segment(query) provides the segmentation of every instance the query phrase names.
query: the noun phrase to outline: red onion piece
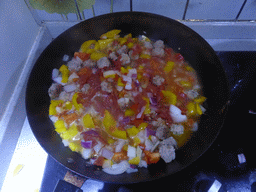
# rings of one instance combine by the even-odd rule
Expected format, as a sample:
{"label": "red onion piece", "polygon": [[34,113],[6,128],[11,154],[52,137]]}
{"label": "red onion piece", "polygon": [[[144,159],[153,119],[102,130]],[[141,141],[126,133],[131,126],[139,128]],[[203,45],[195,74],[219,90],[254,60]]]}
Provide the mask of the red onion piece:
{"label": "red onion piece", "polygon": [[120,122],[121,125],[125,125],[129,124],[130,120],[130,117],[124,117]]}
{"label": "red onion piece", "polygon": [[156,131],[148,128],[146,128],[146,136],[149,137],[151,135],[155,136],[156,135]]}
{"label": "red onion piece", "polygon": [[99,136],[98,132],[97,132],[94,130],[90,130],[82,133],[84,134],[96,137]]}
{"label": "red onion piece", "polygon": [[107,159],[112,159],[112,158],[114,154],[113,152],[105,148],[104,149],[103,147],[101,156],[105,157]]}
{"label": "red onion piece", "polygon": [[91,149],[92,147],[92,141],[81,141],[82,148],[83,147],[87,149]]}
{"label": "red onion piece", "polygon": [[149,100],[150,98],[150,103],[155,106],[157,105],[157,98],[155,97],[150,97]]}
{"label": "red onion piece", "polygon": [[137,74],[132,74],[131,77],[132,79],[136,79],[137,78]]}

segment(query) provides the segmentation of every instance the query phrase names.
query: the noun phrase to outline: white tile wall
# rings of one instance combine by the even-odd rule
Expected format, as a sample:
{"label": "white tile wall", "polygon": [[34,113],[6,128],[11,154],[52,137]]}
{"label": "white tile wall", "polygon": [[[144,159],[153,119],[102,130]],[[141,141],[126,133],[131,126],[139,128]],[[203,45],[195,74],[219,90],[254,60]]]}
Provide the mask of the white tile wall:
{"label": "white tile wall", "polygon": [[1,0],[0,3],[0,38],[1,36],[0,45],[0,62],[1,66],[0,75],[0,114],[0,121],[2,116],[16,83],[27,56],[35,39],[38,32],[39,27],[31,16],[31,14],[23,0]]}
{"label": "white tile wall", "polygon": [[244,1],[245,0],[210,0],[212,1],[206,0],[190,0],[186,16],[186,19],[208,19],[227,20],[231,20],[235,19]]}
{"label": "white tile wall", "polygon": [[[234,20],[238,14],[245,0],[190,0],[189,3],[186,15],[186,19],[201,19],[224,20]],[[133,10],[136,11],[149,12],[166,16],[175,19],[182,19],[187,1],[188,0],[158,0],[160,1],[152,0],[132,0],[133,4]],[[256,20],[256,0],[247,0],[244,9],[240,15],[239,19],[248,20]],[[108,13],[110,14],[111,0],[95,0],[94,10],[96,16]],[[126,11],[130,11],[130,0],[113,0],[113,12]],[[37,10],[35,11],[41,20],[52,21],[58,21],[62,20],[61,16],[57,14],[50,14],[42,10]],[[93,17],[93,14],[91,9],[83,11],[86,19]],[[68,20],[71,21],[77,20],[76,14],[68,14]]]}
{"label": "white tile wall", "polygon": [[185,8],[186,2],[186,0],[180,0],[176,1],[166,0],[157,1],[153,0],[147,1],[149,0],[133,0],[133,10],[136,11],[148,12],[158,14],[174,19],[182,19]]}
{"label": "white tile wall", "polygon": [[254,0],[247,0],[247,2],[244,7],[243,11],[242,11],[240,16],[239,19],[244,20],[256,20],[256,1]]}

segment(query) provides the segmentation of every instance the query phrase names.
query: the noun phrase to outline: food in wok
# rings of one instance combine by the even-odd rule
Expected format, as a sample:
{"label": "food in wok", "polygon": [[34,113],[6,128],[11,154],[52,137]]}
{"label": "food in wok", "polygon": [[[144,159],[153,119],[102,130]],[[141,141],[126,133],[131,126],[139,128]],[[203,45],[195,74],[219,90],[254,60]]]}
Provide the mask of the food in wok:
{"label": "food in wok", "polygon": [[79,51],[74,53],[74,57],[59,68],[52,71],[53,83],[48,91],[51,99],[49,110],[50,119],[54,122],[55,129],[62,139],[64,145],[69,147],[73,151],[80,153],[84,159],[88,159],[91,164],[101,166],[106,173],[113,174],[120,174],[135,167],[146,167],[150,164],[156,163],[162,158],[167,164],[175,159],[175,150],[183,145],[197,129],[199,120],[205,109],[202,104],[206,99],[202,94],[200,84],[195,71],[184,59],[182,55],[173,51],[170,47],[165,46],[162,40],[153,41],[144,36],[133,38],[131,34],[121,37],[120,30],[115,29],[101,35],[99,40],[90,40],[83,43]]}

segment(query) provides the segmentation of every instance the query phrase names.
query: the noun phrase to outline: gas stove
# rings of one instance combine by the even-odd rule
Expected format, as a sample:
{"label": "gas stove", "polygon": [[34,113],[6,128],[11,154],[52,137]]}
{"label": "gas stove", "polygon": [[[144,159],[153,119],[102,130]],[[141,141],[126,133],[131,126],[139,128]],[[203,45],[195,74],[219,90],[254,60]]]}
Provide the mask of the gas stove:
{"label": "gas stove", "polygon": [[230,86],[231,97],[225,121],[218,137],[207,151],[197,160],[183,170],[173,175],[160,179],[148,182],[125,185],[109,183],[87,179],[81,189],[68,185],[63,179],[68,170],[49,156],[48,155],[40,192],[62,191],[66,190],[71,191],[103,192],[114,191],[122,192],[139,191],[156,191],[161,189],[161,191],[170,191],[215,192],[228,192],[244,191],[242,192],[256,191],[256,157],[253,148],[255,139],[254,132],[254,126],[256,114],[256,93],[253,89],[256,82],[255,73],[256,75],[256,52],[216,52],[222,63],[227,74]]}

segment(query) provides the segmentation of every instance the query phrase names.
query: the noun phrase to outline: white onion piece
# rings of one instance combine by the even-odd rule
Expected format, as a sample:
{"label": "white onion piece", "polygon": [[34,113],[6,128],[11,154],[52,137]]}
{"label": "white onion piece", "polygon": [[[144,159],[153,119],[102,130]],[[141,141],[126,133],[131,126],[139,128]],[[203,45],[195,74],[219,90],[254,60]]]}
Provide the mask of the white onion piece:
{"label": "white onion piece", "polygon": [[186,115],[182,115],[181,112],[181,110],[177,107],[173,105],[170,105],[169,111],[170,109],[170,115],[175,123],[179,123],[183,122],[187,120],[187,116]]}
{"label": "white onion piece", "polygon": [[153,143],[148,139],[146,139],[145,144],[145,150],[150,151],[152,149],[153,145]]}
{"label": "white onion piece", "polygon": [[76,86],[75,84],[69,84],[71,85],[66,85],[64,86],[64,90],[67,92],[71,92],[75,91],[77,87]]}
{"label": "white onion piece", "polygon": [[93,147],[94,151],[98,154],[101,149],[103,146],[103,144],[102,143],[98,141],[98,144]]}
{"label": "white onion piece", "polygon": [[65,147],[69,146],[69,141],[63,139],[62,142],[63,143]]}
{"label": "white onion piece", "polygon": [[123,161],[117,164],[112,165],[112,167],[108,168],[103,168],[102,170],[108,174],[115,175],[121,174],[125,172],[126,172],[126,171],[130,166],[128,162],[129,161]]}
{"label": "white onion piece", "polygon": [[143,160],[142,159],[139,163],[138,167],[142,167],[147,168],[147,162]]}
{"label": "white onion piece", "polygon": [[92,153],[92,149],[87,149],[83,148],[82,151],[82,157],[85,159],[89,159],[91,157]]}
{"label": "white onion piece", "polygon": [[136,118],[141,118],[141,117],[143,113],[146,108],[146,106],[143,106],[141,109],[140,113],[137,114]]}
{"label": "white onion piece", "polygon": [[126,140],[121,140],[121,138],[118,142],[118,143],[115,148],[115,152],[121,152],[123,145],[124,147],[125,141]]}
{"label": "white onion piece", "polygon": [[113,152],[105,148],[103,148],[101,154],[101,156],[105,157],[107,159],[112,159],[112,158],[114,154]]}
{"label": "white onion piece", "polygon": [[126,171],[128,174],[131,173],[138,172],[138,169],[135,168],[135,169],[129,167]]}
{"label": "white onion piece", "polygon": [[129,158],[130,159],[134,158],[135,156],[136,158],[136,148],[129,145],[128,146],[127,155]]}
{"label": "white onion piece", "polygon": [[66,83],[62,83],[61,80],[62,82],[62,77],[59,76],[55,78],[52,80],[59,84],[64,85],[66,85]]}
{"label": "white onion piece", "polygon": [[54,68],[52,72],[52,79],[56,78],[56,76],[57,78],[59,74],[59,70],[55,68]]}

